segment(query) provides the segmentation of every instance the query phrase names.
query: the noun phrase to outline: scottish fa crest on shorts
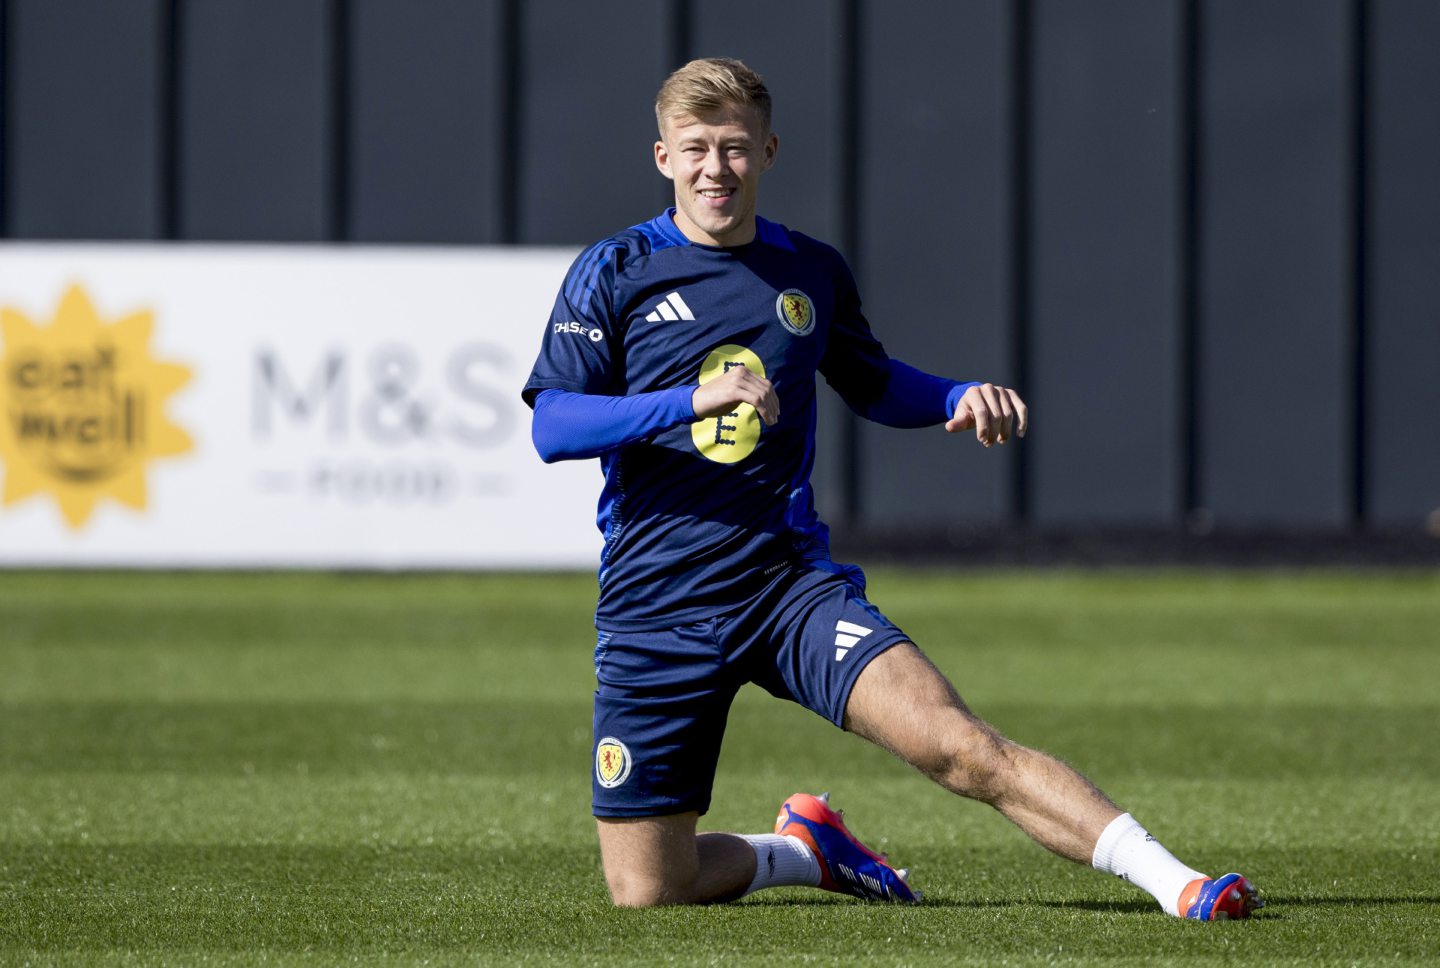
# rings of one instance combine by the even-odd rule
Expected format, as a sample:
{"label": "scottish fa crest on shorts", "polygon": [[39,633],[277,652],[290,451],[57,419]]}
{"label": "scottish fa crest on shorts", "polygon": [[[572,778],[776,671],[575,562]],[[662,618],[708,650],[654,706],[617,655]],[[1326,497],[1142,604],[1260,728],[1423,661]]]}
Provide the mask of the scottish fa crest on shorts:
{"label": "scottish fa crest on shorts", "polygon": [[607,737],[600,740],[596,747],[595,762],[596,776],[601,787],[608,789],[620,786],[630,775],[632,763],[630,752],[624,743],[612,737]]}
{"label": "scottish fa crest on shorts", "polygon": [[802,291],[795,289],[787,289],[779,294],[776,303],[776,311],[780,321],[787,331],[797,336],[805,336],[812,332],[815,324],[815,313],[812,300]]}

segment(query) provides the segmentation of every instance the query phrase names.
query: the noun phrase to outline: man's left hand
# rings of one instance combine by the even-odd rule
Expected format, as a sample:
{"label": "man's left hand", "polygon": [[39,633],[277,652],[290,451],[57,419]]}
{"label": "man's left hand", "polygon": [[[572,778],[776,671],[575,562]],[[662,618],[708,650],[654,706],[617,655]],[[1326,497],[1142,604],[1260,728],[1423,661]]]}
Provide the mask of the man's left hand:
{"label": "man's left hand", "polygon": [[987,383],[969,388],[961,399],[952,418],[945,425],[946,431],[953,433],[975,427],[977,439],[987,448],[993,443],[1005,444],[1012,436],[1024,437],[1028,428],[1028,408],[1015,390]]}

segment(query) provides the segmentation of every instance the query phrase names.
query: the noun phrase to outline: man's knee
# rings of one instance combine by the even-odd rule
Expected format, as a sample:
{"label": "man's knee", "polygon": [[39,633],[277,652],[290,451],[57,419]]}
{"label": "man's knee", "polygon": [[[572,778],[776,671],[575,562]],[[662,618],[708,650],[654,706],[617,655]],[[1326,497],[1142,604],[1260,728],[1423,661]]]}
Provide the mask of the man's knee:
{"label": "man's knee", "polygon": [[666,883],[665,879],[631,870],[612,870],[608,865],[605,872],[610,895],[614,906],[634,908],[654,907],[684,903],[689,899],[672,884]]}
{"label": "man's knee", "polygon": [[914,764],[937,782],[956,793],[992,804],[1002,796],[1021,749],[986,723],[970,714],[957,711],[942,724],[932,751],[924,760]]}
{"label": "man's knee", "polygon": [[649,907],[690,902],[698,871],[698,859],[695,835],[696,813],[628,820],[601,819],[598,824],[602,863],[608,888],[614,905],[624,907]]}

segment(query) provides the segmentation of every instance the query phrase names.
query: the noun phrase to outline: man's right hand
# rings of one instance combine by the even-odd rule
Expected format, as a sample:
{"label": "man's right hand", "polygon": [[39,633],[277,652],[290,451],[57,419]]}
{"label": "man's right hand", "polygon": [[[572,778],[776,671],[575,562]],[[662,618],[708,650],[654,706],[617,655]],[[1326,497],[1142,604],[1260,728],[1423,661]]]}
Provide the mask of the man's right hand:
{"label": "man's right hand", "polygon": [[692,404],[697,418],[704,419],[732,413],[740,403],[747,403],[753,406],[766,425],[775,425],[779,415],[779,400],[769,379],[756,375],[741,363],[731,367],[723,374],[697,387],[692,398]]}

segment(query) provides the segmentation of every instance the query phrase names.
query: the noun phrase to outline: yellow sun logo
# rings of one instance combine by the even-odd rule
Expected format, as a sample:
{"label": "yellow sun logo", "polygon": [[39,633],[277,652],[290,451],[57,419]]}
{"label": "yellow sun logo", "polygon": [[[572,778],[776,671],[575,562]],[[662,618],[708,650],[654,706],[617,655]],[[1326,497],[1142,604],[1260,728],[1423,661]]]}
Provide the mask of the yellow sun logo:
{"label": "yellow sun logo", "polygon": [[154,319],[150,310],[131,313],[107,326],[80,285],[71,286],[64,294],[49,326],[37,325],[13,307],[0,307],[0,460],[4,477],[0,506],[9,506],[39,493],[51,493],[71,529],[83,527],[100,499],[107,496],[133,508],[144,509],[147,502],[146,464],[149,460],[188,452],[193,446],[190,436],[165,416],[165,401],[191,378],[186,366],[156,361],[149,355]]}

